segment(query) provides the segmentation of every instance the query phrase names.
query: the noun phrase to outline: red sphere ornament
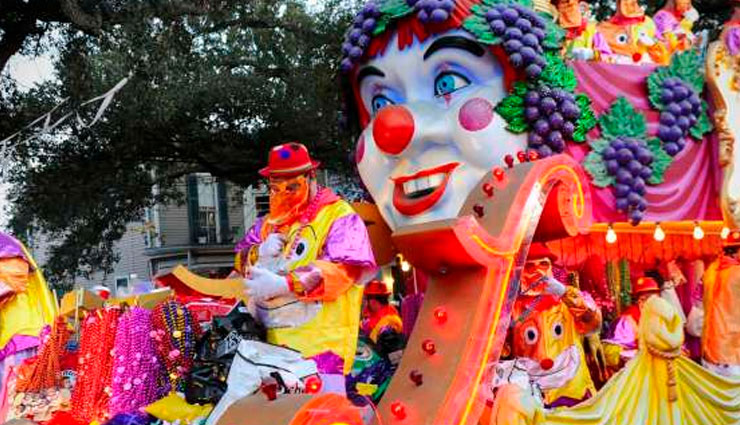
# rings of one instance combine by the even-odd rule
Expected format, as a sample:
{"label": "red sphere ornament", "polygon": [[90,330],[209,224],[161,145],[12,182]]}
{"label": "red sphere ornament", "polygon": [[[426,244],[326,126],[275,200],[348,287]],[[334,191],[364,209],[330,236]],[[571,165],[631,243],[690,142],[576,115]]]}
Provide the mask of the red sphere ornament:
{"label": "red sphere ornament", "polygon": [[483,190],[487,197],[491,198],[494,194],[494,186],[489,183],[485,183],[482,187]]}
{"label": "red sphere ornament", "polygon": [[415,125],[413,117],[410,111],[403,106],[395,105],[385,107],[379,111],[374,121],[373,128],[373,137],[376,144],[380,150],[388,154],[397,155],[404,151],[412,139],[414,133]]}
{"label": "red sphere ornament", "polygon": [[539,155],[537,151],[533,150],[530,150],[528,153],[529,159],[530,161],[534,161],[538,159],[539,159]]}
{"label": "red sphere ornament", "polygon": [[506,164],[509,168],[512,168],[514,164],[514,157],[511,155],[509,154],[504,157],[504,160]]}
{"label": "red sphere ornament", "polygon": [[436,307],[433,314],[436,320],[439,324],[442,324],[446,322],[448,318],[447,312],[445,308],[443,307]]}
{"label": "red sphere ornament", "polygon": [[428,355],[432,355],[436,353],[436,346],[434,342],[430,339],[427,339],[423,341],[422,346],[423,351],[427,353]]}
{"label": "red sphere ornament", "polygon": [[518,159],[520,163],[526,162],[528,159],[527,155],[522,151],[518,151],[517,154],[517,159]]}
{"label": "red sphere ornament", "polygon": [[499,167],[497,167],[493,170],[493,174],[497,180],[502,181],[504,177],[505,173],[503,169]]}
{"label": "red sphere ornament", "polygon": [[473,209],[478,218],[482,218],[484,215],[484,209],[482,205],[478,204],[477,204],[475,205],[474,205]]}
{"label": "red sphere ornament", "polygon": [[396,401],[391,404],[390,408],[391,412],[397,419],[402,420],[406,418],[406,412],[405,407],[403,403],[399,401]]}
{"label": "red sphere ornament", "polygon": [[421,386],[423,383],[423,377],[422,373],[417,370],[412,370],[409,375],[410,380],[417,386]]}
{"label": "red sphere ornament", "polygon": [[322,387],[322,383],[321,379],[317,376],[311,376],[306,379],[305,385],[305,389],[306,393],[311,394],[316,394],[320,391]]}

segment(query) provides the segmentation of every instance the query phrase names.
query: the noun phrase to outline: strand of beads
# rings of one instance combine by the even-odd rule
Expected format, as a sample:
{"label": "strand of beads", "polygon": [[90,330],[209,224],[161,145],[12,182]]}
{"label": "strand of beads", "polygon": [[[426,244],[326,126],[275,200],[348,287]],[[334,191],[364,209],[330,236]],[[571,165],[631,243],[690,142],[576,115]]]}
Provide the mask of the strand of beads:
{"label": "strand of beads", "polygon": [[51,333],[47,338],[42,347],[32,367],[32,371],[28,379],[19,379],[16,384],[16,392],[39,392],[45,389],[60,387],[61,371],[60,360],[64,354],[66,344],[70,335],[66,322],[64,318],[58,318]]}
{"label": "strand of beads", "polygon": [[151,318],[152,314],[149,310],[139,307],[133,307],[120,318],[115,340],[115,358],[113,370],[112,389],[110,404],[111,415],[134,411],[155,401],[163,395],[158,386],[159,379],[162,369],[157,356],[157,352],[151,336],[152,328]]}
{"label": "strand of beads", "polygon": [[110,307],[105,309],[98,310],[85,319],[81,332],[79,360],[76,383],[72,399],[72,413],[75,419],[87,423],[97,419],[101,423],[109,416],[108,408],[111,391],[110,387],[114,356],[114,345],[118,320],[121,312],[119,307]]}
{"label": "strand of beads", "polygon": [[175,301],[166,301],[156,306],[153,312],[153,334],[160,361],[164,364],[169,384],[172,390],[184,391],[185,383],[184,378],[192,366],[194,360],[196,339],[200,331],[199,326],[185,306]]}

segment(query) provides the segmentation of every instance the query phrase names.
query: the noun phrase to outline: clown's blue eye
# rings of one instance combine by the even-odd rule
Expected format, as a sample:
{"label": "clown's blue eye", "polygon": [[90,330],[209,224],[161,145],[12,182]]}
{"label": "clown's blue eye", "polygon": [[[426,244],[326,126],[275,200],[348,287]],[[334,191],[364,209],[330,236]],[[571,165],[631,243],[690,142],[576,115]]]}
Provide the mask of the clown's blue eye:
{"label": "clown's blue eye", "polygon": [[447,71],[438,76],[435,81],[435,96],[443,96],[452,93],[469,85],[470,81],[463,76],[455,72]]}
{"label": "clown's blue eye", "polygon": [[373,114],[377,113],[379,110],[386,106],[394,104],[393,103],[393,102],[385,96],[381,95],[376,95],[372,100],[372,110]]}

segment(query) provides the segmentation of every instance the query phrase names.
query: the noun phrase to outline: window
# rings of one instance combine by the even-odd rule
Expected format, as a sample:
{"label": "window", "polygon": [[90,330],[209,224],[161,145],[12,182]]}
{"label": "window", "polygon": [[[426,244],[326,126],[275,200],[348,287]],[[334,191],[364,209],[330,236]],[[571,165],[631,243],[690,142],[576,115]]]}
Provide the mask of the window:
{"label": "window", "polygon": [[257,212],[257,216],[260,217],[268,213],[269,211],[269,195],[256,195],[255,198],[255,207]]}
{"label": "window", "polygon": [[208,244],[213,244],[218,243],[216,217],[216,210],[215,206],[207,206],[199,205],[198,224],[198,243],[203,245]]}
{"label": "window", "polygon": [[124,293],[128,290],[129,284],[129,277],[116,277],[115,282],[115,291],[116,295]]}

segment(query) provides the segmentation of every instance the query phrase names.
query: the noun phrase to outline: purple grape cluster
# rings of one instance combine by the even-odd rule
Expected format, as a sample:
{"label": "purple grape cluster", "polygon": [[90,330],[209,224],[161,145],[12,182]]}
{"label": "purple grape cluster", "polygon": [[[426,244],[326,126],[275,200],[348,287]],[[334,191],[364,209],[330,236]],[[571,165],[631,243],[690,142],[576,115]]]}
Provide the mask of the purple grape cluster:
{"label": "purple grape cluster", "polygon": [[537,78],[542,72],[547,64],[544,55],[544,50],[541,44],[545,38],[546,21],[535,12],[521,5],[508,5],[500,4],[494,6],[486,12],[485,18],[494,34],[503,39],[503,47],[508,56],[510,62],[516,69],[524,69],[526,74],[530,78]]}
{"label": "purple grape cluster", "polygon": [[653,154],[644,141],[639,139],[628,137],[618,137],[611,140],[610,144],[603,150],[601,154],[606,166],[607,172],[616,179],[615,187],[616,203],[617,209],[628,214],[632,224],[636,225],[642,220],[644,212],[647,208],[647,202],[644,197],[646,190],[646,182],[652,175]]}
{"label": "purple grape cluster", "polygon": [[664,80],[661,90],[661,100],[665,106],[660,113],[658,133],[658,137],[663,143],[663,148],[668,155],[675,156],[686,146],[686,141],[690,128],[696,124],[701,111],[702,103],[698,94],[687,84],[678,78],[672,77]]}
{"label": "purple grape cluster", "polygon": [[540,157],[547,157],[555,153],[560,153],[564,151],[566,141],[572,140],[577,121],[581,114],[581,110],[577,103],[573,94],[561,88],[556,88],[540,85],[537,89],[528,91],[524,97],[524,116],[531,129],[528,135],[528,144],[530,148],[537,150]]}
{"label": "purple grape cluster", "polygon": [[414,8],[417,13],[417,19],[423,23],[441,23],[447,20],[450,16],[454,8],[455,4],[455,0],[406,0],[408,5]]}
{"label": "purple grape cluster", "polygon": [[352,25],[346,35],[342,47],[343,58],[340,65],[342,72],[349,72],[353,67],[362,57],[371,40],[372,34],[376,27],[381,14],[379,7],[373,0],[364,5],[355,17]]}

